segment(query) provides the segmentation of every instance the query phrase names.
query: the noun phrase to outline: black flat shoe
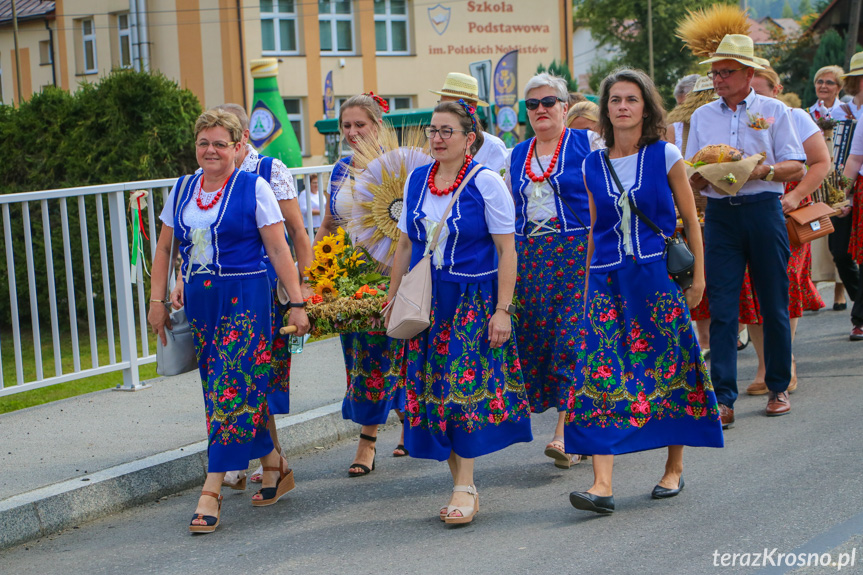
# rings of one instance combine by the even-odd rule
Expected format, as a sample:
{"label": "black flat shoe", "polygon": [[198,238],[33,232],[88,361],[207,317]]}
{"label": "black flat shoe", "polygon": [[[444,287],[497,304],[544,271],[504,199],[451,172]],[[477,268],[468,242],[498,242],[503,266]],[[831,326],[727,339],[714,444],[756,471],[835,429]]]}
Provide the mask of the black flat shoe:
{"label": "black flat shoe", "polygon": [[577,509],[595,512],[601,514],[612,514],[615,508],[614,500],[613,496],[599,496],[586,492],[571,492],[570,497],[570,501],[573,507]]}
{"label": "black flat shoe", "polygon": [[652,492],[651,497],[654,499],[663,499],[673,497],[679,494],[683,490],[685,483],[681,474],[679,481],[679,486],[675,489],[671,489],[665,488],[659,485],[656,485]]}
{"label": "black flat shoe", "polygon": [[833,311],[842,311],[847,309],[847,302],[843,303],[834,303],[832,307]]}

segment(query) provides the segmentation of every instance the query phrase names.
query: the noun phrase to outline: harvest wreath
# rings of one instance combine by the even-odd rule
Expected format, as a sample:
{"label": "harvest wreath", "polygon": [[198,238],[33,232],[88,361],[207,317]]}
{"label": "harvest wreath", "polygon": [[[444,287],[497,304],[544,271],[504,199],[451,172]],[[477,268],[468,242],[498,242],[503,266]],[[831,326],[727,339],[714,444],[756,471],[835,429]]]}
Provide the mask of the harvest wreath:
{"label": "harvest wreath", "polygon": [[339,227],[336,233],[324,237],[315,247],[315,258],[311,266],[304,271],[315,294],[306,301],[306,311],[312,323],[311,335],[318,336],[337,333],[384,331],[382,309],[389,286],[389,278],[375,271],[377,264],[363,248],[353,245],[343,228]]}

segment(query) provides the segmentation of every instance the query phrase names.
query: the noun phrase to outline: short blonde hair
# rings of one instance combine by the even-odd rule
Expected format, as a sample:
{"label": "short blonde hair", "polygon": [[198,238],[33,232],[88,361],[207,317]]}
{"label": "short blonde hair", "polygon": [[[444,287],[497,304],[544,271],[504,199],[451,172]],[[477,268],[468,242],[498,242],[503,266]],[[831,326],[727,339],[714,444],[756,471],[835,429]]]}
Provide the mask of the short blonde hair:
{"label": "short blonde hair", "polygon": [[836,80],[839,84],[841,89],[842,84],[841,81],[841,76],[844,75],[844,71],[842,67],[835,65],[829,65],[831,66],[826,66],[819,69],[814,76],[813,83],[820,79],[824,75],[829,73],[833,74]]}
{"label": "short blonde hair", "polygon": [[598,122],[599,113],[599,109],[598,105],[588,100],[585,100],[572,105],[569,110],[566,117],[565,125],[569,125],[576,117],[583,117],[593,122]]}
{"label": "short blonde hair", "polygon": [[233,142],[237,142],[241,141],[243,131],[240,121],[235,114],[217,108],[213,108],[204,112],[197,120],[195,126],[195,139],[202,131],[216,127],[221,127],[227,130]]}

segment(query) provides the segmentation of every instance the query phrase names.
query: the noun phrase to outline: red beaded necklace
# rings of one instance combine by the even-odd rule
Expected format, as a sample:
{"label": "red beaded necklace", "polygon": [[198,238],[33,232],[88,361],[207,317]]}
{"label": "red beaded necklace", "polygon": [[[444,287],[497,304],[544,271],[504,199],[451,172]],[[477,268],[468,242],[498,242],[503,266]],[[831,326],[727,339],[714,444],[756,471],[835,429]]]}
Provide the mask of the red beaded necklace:
{"label": "red beaded necklace", "polygon": [[443,190],[439,190],[434,183],[435,176],[440,166],[440,162],[436,161],[431,170],[428,180],[428,186],[431,193],[438,196],[445,196],[457,189],[464,177],[468,166],[473,159],[472,155],[469,154],[465,156],[465,161],[455,180],[451,186]]}
{"label": "red beaded necklace", "polygon": [[535,175],[531,168],[531,162],[537,142],[536,137],[532,142],[527,155],[525,167],[525,170],[528,176],[533,182],[538,183],[547,179],[553,171],[560,153],[564,136],[566,132],[565,129],[561,134],[554,153],[548,167],[541,176]]}
{"label": "red beaded necklace", "polygon": [[233,174],[232,172],[225,181],[220,189],[213,198],[208,204],[204,204],[202,200],[203,188],[203,176],[202,178],[200,187],[197,196],[196,200],[197,204],[200,209],[205,211],[210,209],[216,205],[219,201],[221,197],[228,182]]}

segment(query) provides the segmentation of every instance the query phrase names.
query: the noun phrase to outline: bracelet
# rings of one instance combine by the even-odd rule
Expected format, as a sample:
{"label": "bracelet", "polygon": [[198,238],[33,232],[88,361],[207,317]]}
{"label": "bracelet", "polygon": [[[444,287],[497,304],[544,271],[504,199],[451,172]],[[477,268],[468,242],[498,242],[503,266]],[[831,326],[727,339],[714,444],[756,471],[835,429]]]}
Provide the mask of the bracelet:
{"label": "bracelet", "polygon": [[165,304],[169,303],[169,300],[165,299],[166,300],[156,299],[150,299],[150,302],[155,303],[161,303]]}
{"label": "bracelet", "polygon": [[288,304],[290,308],[303,308],[303,310],[306,306],[306,302],[299,302],[295,303],[293,302],[289,302],[289,304]]}

